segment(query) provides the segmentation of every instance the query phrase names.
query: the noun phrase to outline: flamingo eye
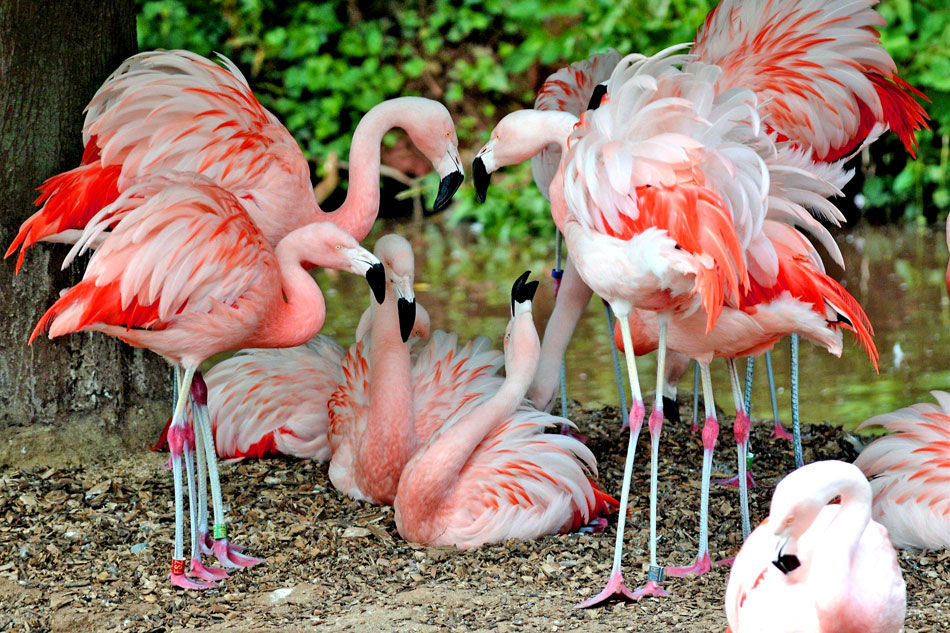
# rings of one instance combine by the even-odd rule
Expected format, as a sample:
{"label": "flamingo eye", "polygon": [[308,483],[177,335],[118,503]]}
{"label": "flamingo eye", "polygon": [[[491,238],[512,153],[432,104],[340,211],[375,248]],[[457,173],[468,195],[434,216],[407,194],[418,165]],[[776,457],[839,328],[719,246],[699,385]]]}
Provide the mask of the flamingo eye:
{"label": "flamingo eye", "polygon": [[342,249],[342,245],[340,244],[336,244],[335,247],[336,250],[340,250]]}

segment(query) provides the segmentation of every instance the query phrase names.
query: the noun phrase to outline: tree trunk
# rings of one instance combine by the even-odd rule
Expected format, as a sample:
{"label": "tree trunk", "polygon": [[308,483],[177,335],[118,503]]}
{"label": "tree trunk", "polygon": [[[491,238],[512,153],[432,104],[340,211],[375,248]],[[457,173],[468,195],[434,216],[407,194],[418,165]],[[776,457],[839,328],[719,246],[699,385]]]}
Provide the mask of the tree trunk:
{"label": "tree trunk", "polygon": [[[0,463],[10,461],[12,453],[26,455],[19,462],[44,461],[43,454],[72,448],[77,454],[116,445],[119,431],[128,434],[128,422],[142,430],[141,420],[155,417],[169,399],[167,364],[151,352],[133,349],[100,333],[76,334],[52,341],[39,337],[31,347],[25,344],[36,322],[62,289],[80,280],[86,259],[75,263],[69,271],[58,270],[68,247],[60,245],[39,245],[29,252],[20,275],[14,275],[14,256],[0,264]],[[134,0],[61,0],[53,2],[30,0],[1,0],[0,5],[0,245],[5,251],[22,223],[34,210],[35,188],[48,177],[78,165],[82,154],[81,131],[84,108],[108,74],[125,58],[137,51]]]}

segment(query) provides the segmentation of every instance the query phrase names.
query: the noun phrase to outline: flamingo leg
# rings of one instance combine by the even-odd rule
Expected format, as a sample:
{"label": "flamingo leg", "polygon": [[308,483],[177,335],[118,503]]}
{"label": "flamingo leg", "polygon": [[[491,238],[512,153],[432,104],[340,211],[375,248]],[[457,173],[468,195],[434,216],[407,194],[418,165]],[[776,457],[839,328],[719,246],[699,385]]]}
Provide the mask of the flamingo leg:
{"label": "flamingo leg", "polygon": [[177,394],[177,398],[168,437],[174,485],[175,525],[175,536],[173,556],[169,578],[172,585],[187,589],[198,589],[209,588],[212,584],[192,580],[185,575],[185,563],[183,551],[184,529],[183,487],[182,466],[183,455],[190,457],[190,451],[186,452],[185,447],[188,439],[188,435],[184,420],[184,406],[195,369],[187,368]]}
{"label": "flamingo leg", "polygon": [[656,550],[657,532],[656,524],[658,491],[658,460],[659,442],[664,417],[663,413],[662,398],[664,382],[666,358],[666,345],[668,322],[668,318],[661,315],[659,319],[659,338],[657,352],[657,372],[655,405],[648,422],[651,438],[651,477],[650,500],[650,564],[647,584],[633,592],[633,597],[637,599],[647,595],[663,597],[668,595],[660,586],[663,579],[664,569],[657,564]]}
{"label": "flamingo leg", "polygon": [[791,386],[791,404],[793,424],[793,445],[796,467],[797,469],[804,465],[799,414],[799,362],[799,338],[797,334],[792,334],[790,338]]}
{"label": "flamingo leg", "polygon": [[199,427],[195,435],[195,446],[198,486],[198,517],[197,521],[198,541],[201,554],[208,555],[213,553],[213,540],[208,528],[208,501],[207,484],[208,480],[206,460],[203,437]]}
{"label": "flamingo leg", "polygon": [[211,485],[214,524],[213,528],[214,536],[213,550],[220,563],[226,568],[250,567],[263,560],[241,554],[239,547],[230,545],[227,532],[227,525],[225,519],[213,437],[207,406],[207,388],[199,373],[196,378],[197,388],[192,390],[193,399],[195,403],[194,408],[204,447]]}
{"label": "flamingo leg", "polygon": [[749,356],[746,360],[746,372],[744,386],[744,407],[751,420],[752,404],[752,394],[754,382],[755,357]]}
{"label": "flamingo leg", "polygon": [[[553,280],[553,294],[556,301],[563,275],[562,260],[562,234],[558,229],[555,234],[557,234],[555,248],[555,267],[551,272]],[[559,374],[561,415],[566,418],[568,414],[568,406],[566,380],[566,360],[562,356]],[[570,431],[570,427],[566,424],[561,427],[561,432],[566,434]]]}
{"label": "flamingo leg", "polygon": [[614,328],[613,314],[608,303],[604,301],[604,306],[608,337],[611,349],[611,354],[617,386],[622,420],[622,430],[628,429],[629,423],[629,419],[627,407],[626,396],[619,356],[619,352],[615,343],[613,334]]}
{"label": "flamingo leg", "polygon": [[611,573],[606,586],[599,594],[578,604],[575,608],[585,608],[599,604],[616,595],[628,599],[634,599],[634,595],[624,584],[621,569],[621,563],[624,533],[629,497],[629,490],[637,443],[645,411],[642,399],[629,325],[628,313],[622,313],[616,315],[620,322],[624,345],[624,350],[633,401],[632,408],[630,412],[629,437],[625,462],[613,563]]}
{"label": "flamingo leg", "polygon": [[765,356],[773,417],[774,423],[773,431],[771,437],[783,439],[792,439],[792,435],[781,424],[779,416],[771,356],[769,351],[766,351]]}
{"label": "flamingo leg", "polygon": [[736,418],[734,426],[734,430],[737,446],[737,455],[741,519],[742,523],[743,539],[747,538],[751,531],[748,501],[748,486],[746,477],[748,444],[750,423],[748,416],[745,411],[739,384],[738,375],[734,359],[727,359],[727,363],[736,411]]}
{"label": "flamingo leg", "polygon": [[693,410],[691,431],[696,432],[699,430],[698,421],[699,387],[700,387],[700,364],[696,361],[694,361],[694,373],[693,396]]}
{"label": "flamingo leg", "polygon": [[196,446],[194,429],[190,428],[184,444],[184,459],[187,478],[189,501],[189,516],[191,548],[190,575],[208,581],[220,580],[227,577],[227,572],[222,569],[205,567],[201,560],[201,545],[198,527],[198,506],[201,500],[196,496],[195,473],[195,462],[192,449]]}
{"label": "flamingo leg", "polygon": [[666,571],[667,575],[681,577],[692,574],[701,575],[710,571],[711,563],[708,547],[708,517],[710,482],[714,449],[718,438],[719,429],[713,397],[709,367],[708,363],[697,363],[697,367],[701,371],[703,394],[705,409],[705,422],[702,433],[704,449],[702,471],[700,517],[699,550],[695,563],[689,566],[677,567],[668,567]]}

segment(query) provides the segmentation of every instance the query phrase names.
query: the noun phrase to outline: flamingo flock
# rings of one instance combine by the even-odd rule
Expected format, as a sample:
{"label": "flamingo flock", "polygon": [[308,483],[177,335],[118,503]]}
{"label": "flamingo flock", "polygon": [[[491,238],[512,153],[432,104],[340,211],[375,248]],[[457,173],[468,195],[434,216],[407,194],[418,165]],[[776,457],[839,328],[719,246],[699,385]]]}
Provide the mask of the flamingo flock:
{"label": "flamingo flock", "polygon": [[[559,70],[543,83],[533,109],[511,112],[497,123],[472,165],[477,198],[484,201],[492,172],[528,160],[569,255],[556,265],[554,311],[540,339],[531,312],[537,283],[526,273],[514,281],[502,353],[484,335],[461,345],[456,335],[436,329],[415,297],[415,260],[410,242],[395,234],[380,237],[371,252],[361,246],[379,214],[380,143],[388,129],[402,128],[442,179],[432,208],[445,209],[464,178],[454,122],[443,104],[416,96],[384,101],[365,114],[352,136],[350,187],[342,207],[327,214],[317,204],[304,155],[286,128],[257,101],[241,71],[222,55],[216,62],[187,51],[148,51],[125,60],[87,106],[82,164],[41,184],[37,211],[25,221],[6,253],[20,264],[38,241],[73,244],[63,266],[93,249],[81,282],[63,292],[28,338],[94,330],[160,354],[175,368],[176,398],[167,433],[174,484],[175,534],[169,582],[186,590],[211,587],[234,569],[260,563],[230,542],[216,458],[260,458],[278,453],[327,463],[333,487],[350,498],[394,507],[397,532],[412,543],[470,548],[511,538],[531,539],[618,519],[613,562],[604,590],[577,606],[590,607],[615,597],[665,596],[665,578],[710,572],[708,520],[712,465],[720,427],[709,368],[714,357],[726,360],[733,403],[740,530],[746,541],[735,560],[724,603],[731,631],[899,631],[906,593],[892,547],[950,547],[950,395],[934,392],[940,406],[920,405],[868,420],[893,432],[866,447],[855,466],[838,462],[811,463],[789,474],[775,489],[769,518],[753,532],[748,504],[750,421],[735,360],[764,354],[787,335],[804,338],[840,357],[847,330],[878,369],[872,326],[858,301],[826,272],[815,242],[839,265],[846,263],[826,224],[845,221],[833,202],[852,175],[845,161],[890,129],[914,156],[916,131],[928,127],[923,94],[900,78],[874,27],[884,24],[872,0],[722,0],[701,26],[694,41],[649,55],[603,52]],[[618,386],[629,434],[619,502],[597,485],[597,459],[564,418],[551,415],[565,351],[593,293],[604,301],[612,340],[623,354],[632,401],[627,413],[623,383]],[[698,363],[705,412],[696,559],[666,568],[657,559],[658,460],[664,417],[675,420],[676,384],[692,360]],[[645,582],[631,591],[622,576],[624,535],[637,442],[645,420],[650,434],[649,566]],[[365,276],[372,292],[349,350],[319,332],[327,316],[322,292],[308,272],[316,266]],[[635,356],[657,351],[656,392],[648,404],[640,383]],[[216,353],[241,350],[203,375],[198,367]],[[186,570],[184,489],[189,497],[190,565]],[[213,525],[208,529],[207,484],[211,486]],[[212,553],[222,567],[203,564]]]}

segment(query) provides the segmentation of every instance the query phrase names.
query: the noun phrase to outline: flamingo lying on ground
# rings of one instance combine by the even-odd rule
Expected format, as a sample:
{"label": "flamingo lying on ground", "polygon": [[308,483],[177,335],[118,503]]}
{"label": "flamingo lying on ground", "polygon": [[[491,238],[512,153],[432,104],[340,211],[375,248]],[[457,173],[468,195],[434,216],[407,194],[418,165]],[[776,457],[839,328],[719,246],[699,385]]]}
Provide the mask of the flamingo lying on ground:
{"label": "flamingo lying on ground", "polygon": [[835,461],[821,461],[804,466],[788,475],[776,486],[768,518],[749,536],[736,557],[726,590],[725,609],[731,633],[898,633],[902,628],[906,606],[906,590],[895,552],[885,527],[871,520],[871,488],[861,471],[851,464]]}
{"label": "flamingo lying on ground", "polygon": [[858,430],[874,426],[883,426],[892,433],[876,439],[863,449],[855,463],[871,480],[873,495],[872,517],[887,528],[891,539],[898,548],[923,549],[950,549],[950,394],[943,391],[932,391],[937,404],[922,403],[870,418],[859,426]]}
{"label": "flamingo lying on ground", "polygon": [[503,363],[502,355],[490,349],[490,340],[480,336],[462,347],[458,347],[455,335],[436,330],[425,345],[411,350],[407,342],[409,331],[400,331],[396,313],[398,301],[413,300],[414,261],[410,244],[398,235],[386,235],[377,242],[375,250],[386,269],[387,299],[381,306],[371,305],[370,330],[350,348],[341,365],[345,379],[329,399],[331,457],[329,475],[334,486],[350,498],[392,505],[403,466],[452,413],[466,410],[498,389],[502,379],[496,375]]}
{"label": "flamingo lying on ground", "polygon": [[[328,434],[329,420],[328,402],[332,394],[345,380],[342,364],[347,352],[328,336],[318,335],[302,346],[278,349],[247,349],[216,365],[204,376],[208,386],[208,407],[218,457],[231,459],[256,458],[279,454],[323,462],[329,461],[331,454]],[[409,338],[428,339],[430,330],[429,317],[424,308],[417,304],[414,326]],[[356,340],[362,340],[363,334],[369,330],[371,309],[366,309],[357,329]]]}
{"label": "flamingo lying on ground", "polygon": [[[211,585],[186,578],[183,558],[182,455],[190,469],[193,438],[188,434],[182,413],[194,378],[197,416],[212,473],[216,464],[203,396],[207,391],[197,369],[201,362],[218,352],[245,347],[296,346],[310,339],[324,323],[325,307],[321,291],[305,269],[317,265],[365,275],[372,284],[382,280],[381,263],[349,234],[330,223],[316,223],[296,229],[272,248],[247,211],[249,203],[194,173],[152,178],[125,190],[114,203],[95,216],[67,258],[67,263],[84,244],[109,227],[113,228],[92,257],[81,282],[64,293],[40,320],[29,341],[48,329],[50,338],[78,331],[99,331],[160,354],[184,373],[168,435],[175,486],[176,534],[170,582],[184,588],[203,588]],[[214,494],[215,536],[214,550],[220,559],[244,566],[258,561],[229,551],[220,493]],[[191,515],[194,574],[207,574],[200,561],[194,503]]]}
{"label": "flamingo lying on ground", "polygon": [[616,505],[616,501],[600,492],[587,477],[596,474],[596,460],[587,447],[573,437],[543,432],[565,421],[525,405],[523,400],[536,370],[541,346],[532,320],[531,304],[538,282],[527,282],[528,271],[517,279],[512,289],[511,316],[504,337],[506,378],[499,388],[474,406],[447,417],[441,426],[405,465],[394,502],[397,531],[408,541],[429,545],[452,545],[464,549],[511,538],[530,539],[578,528]]}
{"label": "flamingo lying on ground", "polygon": [[445,209],[463,179],[454,124],[446,108],[438,102],[418,97],[402,97],[382,102],[367,113],[356,128],[350,152],[350,184],[344,204],[332,213],[321,212],[314,195],[309,166],[295,140],[277,118],[259,103],[239,69],[223,55],[217,56],[223,67],[188,50],[142,52],[127,59],[101,86],[87,108],[83,132],[84,154],[81,166],[45,181],[37,202],[43,207],[25,221],[5,256],[10,256],[19,246],[18,269],[28,248],[41,240],[73,241],[92,216],[129,187],[149,177],[171,171],[198,172],[247,201],[246,210],[272,246],[292,230],[316,221],[330,221],[360,240],[366,237],[379,212],[380,141],[387,131],[399,126],[431,162],[442,178],[433,209]]}

